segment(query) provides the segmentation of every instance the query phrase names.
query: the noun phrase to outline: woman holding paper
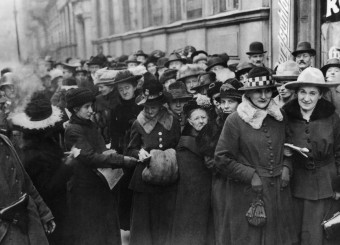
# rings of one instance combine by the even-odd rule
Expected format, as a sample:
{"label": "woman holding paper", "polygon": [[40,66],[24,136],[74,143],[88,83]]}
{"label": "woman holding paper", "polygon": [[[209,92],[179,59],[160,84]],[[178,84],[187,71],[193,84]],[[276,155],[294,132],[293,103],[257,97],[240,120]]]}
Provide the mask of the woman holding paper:
{"label": "woman holding paper", "polygon": [[70,184],[70,199],[69,201],[72,224],[71,230],[73,234],[73,240],[75,245],[112,244],[112,245],[121,244],[120,229],[118,215],[117,192],[112,192],[112,182],[106,180],[104,174],[100,173],[98,169],[115,169],[125,167],[134,167],[138,159],[127,157],[116,153],[112,150],[107,151],[104,140],[97,130],[96,126],[90,119],[93,114],[92,103],[95,98],[93,94],[89,89],[81,88],[69,90],[66,95],[67,108],[72,114],[68,125],[65,132],[65,143],[68,150],[76,148],[74,156],[73,169],[73,175]]}
{"label": "woman holding paper", "polygon": [[[289,140],[293,145],[293,167],[292,192],[294,199],[300,244],[307,245],[339,244],[339,240],[326,240],[321,224],[324,220],[328,219],[336,212],[340,210],[339,202],[334,201],[336,196],[335,191],[340,191],[340,189],[336,190],[336,178],[340,173],[340,121],[339,117],[335,112],[335,106],[321,97],[330,87],[339,85],[339,83],[326,83],[322,73],[319,69],[313,68],[306,68],[299,76],[296,82],[288,82],[285,86],[289,89],[295,89],[297,94],[297,98],[286,104],[284,108],[288,118],[288,134]],[[307,148],[308,150],[299,151],[294,147]]]}

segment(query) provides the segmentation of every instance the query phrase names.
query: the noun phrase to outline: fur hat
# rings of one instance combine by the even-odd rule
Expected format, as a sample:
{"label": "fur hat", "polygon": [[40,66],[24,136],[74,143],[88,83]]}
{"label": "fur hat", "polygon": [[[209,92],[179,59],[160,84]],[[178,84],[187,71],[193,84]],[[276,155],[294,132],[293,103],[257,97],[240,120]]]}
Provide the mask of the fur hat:
{"label": "fur hat", "polygon": [[201,52],[198,51],[193,57],[192,55],[193,59],[192,57],[193,61],[193,63],[197,63],[202,60],[206,60],[207,62],[208,58],[207,53],[203,51]]}
{"label": "fur hat", "polygon": [[177,76],[177,81],[184,81],[186,78],[191,77],[198,77],[199,75],[204,73],[204,70],[202,66],[198,64],[185,64],[187,65],[183,65],[178,71]]}
{"label": "fur hat", "polygon": [[142,86],[142,94],[136,98],[136,104],[139,105],[157,105],[166,103],[168,97],[164,94],[162,85],[153,74],[152,74],[148,72],[143,75],[144,79],[144,82]]}
{"label": "fur hat", "polygon": [[170,79],[176,79],[177,75],[177,72],[179,72],[175,69],[167,69],[167,71],[166,69],[162,75],[161,75],[160,79],[160,83],[163,84]]}
{"label": "fur hat", "polygon": [[42,92],[35,92],[32,96],[25,109],[23,112],[16,113],[9,117],[14,125],[19,127],[23,129],[23,131],[41,131],[50,130],[54,128],[57,124],[62,122],[63,117],[63,113],[58,107],[51,105],[51,102],[47,98]]}
{"label": "fur hat", "polygon": [[73,111],[73,108],[82,106],[83,105],[89,102],[93,102],[95,99],[95,97],[92,91],[86,88],[75,88],[77,89],[72,89],[67,91],[66,96],[67,109],[70,111]]}

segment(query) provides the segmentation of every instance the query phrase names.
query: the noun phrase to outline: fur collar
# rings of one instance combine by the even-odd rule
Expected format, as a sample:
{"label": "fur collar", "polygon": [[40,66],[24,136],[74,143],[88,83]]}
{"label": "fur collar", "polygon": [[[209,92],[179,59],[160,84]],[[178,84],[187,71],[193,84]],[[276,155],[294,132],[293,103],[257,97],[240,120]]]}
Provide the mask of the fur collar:
{"label": "fur collar", "polygon": [[[335,113],[335,107],[332,103],[328,101],[323,98],[321,98],[318,102],[311,115],[310,120],[311,121],[329,117],[330,116],[334,113]],[[297,99],[294,99],[285,105],[283,108],[287,115],[287,116],[292,118],[304,120],[301,113],[299,104]]]}
{"label": "fur collar", "polygon": [[264,110],[255,107],[244,94],[242,98],[242,103],[238,106],[237,110],[238,114],[241,118],[241,119],[247,123],[255,129],[260,129],[262,125],[263,121],[266,117],[268,115],[272,116],[275,120],[279,121],[283,121],[283,116],[280,110],[280,108],[272,99],[269,103],[268,107]]}
{"label": "fur collar", "polygon": [[143,128],[147,134],[150,134],[152,130],[153,130],[157,123],[157,122],[161,124],[166,130],[170,131],[173,121],[173,114],[172,116],[164,106],[158,114],[156,118],[149,120],[145,115],[144,110],[140,112],[137,118],[137,120],[139,123]]}

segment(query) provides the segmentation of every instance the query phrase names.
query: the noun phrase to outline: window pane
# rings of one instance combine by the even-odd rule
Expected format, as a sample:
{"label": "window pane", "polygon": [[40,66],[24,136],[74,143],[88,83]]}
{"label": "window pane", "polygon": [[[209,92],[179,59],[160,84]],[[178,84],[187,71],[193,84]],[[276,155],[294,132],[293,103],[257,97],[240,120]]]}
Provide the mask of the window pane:
{"label": "window pane", "polygon": [[171,23],[182,19],[181,16],[182,16],[181,14],[182,10],[181,5],[181,0],[169,0],[170,2],[170,21]]}
{"label": "window pane", "polygon": [[188,19],[192,19],[202,17],[202,0],[187,0],[187,17]]}
{"label": "window pane", "polygon": [[163,23],[163,6],[162,1],[164,0],[149,0],[151,4],[152,1],[151,8],[152,6],[152,24],[153,26],[162,25]]}

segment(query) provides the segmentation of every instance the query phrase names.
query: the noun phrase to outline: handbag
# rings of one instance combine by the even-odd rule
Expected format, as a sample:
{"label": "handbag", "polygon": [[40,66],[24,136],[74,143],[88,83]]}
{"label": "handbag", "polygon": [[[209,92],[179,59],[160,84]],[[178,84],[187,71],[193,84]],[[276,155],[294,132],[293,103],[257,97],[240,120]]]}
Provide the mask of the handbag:
{"label": "handbag", "polygon": [[0,210],[0,219],[4,221],[15,225],[18,226],[21,231],[25,234],[27,234],[28,226],[28,215],[27,208],[29,197],[27,194],[25,194],[19,198],[19,200]]}
{"label": "handbag", "polygon": [[250,204],[250,207],[247,212],[246,215],[247,220],[250,225],[257,227],[261,227],[265,225],[266,223],[266,219],[267,219],[265,211],[264,203],[261,195],[257,195],[256,199]]}
{"label": "handbag", "polygon": [[323,221],[321,225],[323,226],[326,236],[327,239],[331,240],[339,237],[340,229],[340,212],[338,212],[334,214],[330,219]]}

